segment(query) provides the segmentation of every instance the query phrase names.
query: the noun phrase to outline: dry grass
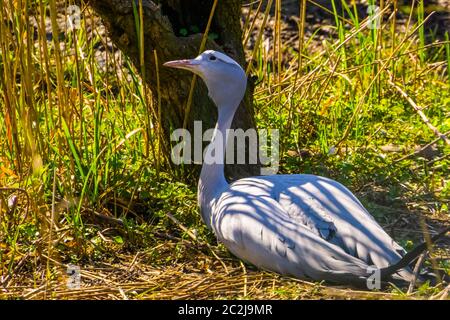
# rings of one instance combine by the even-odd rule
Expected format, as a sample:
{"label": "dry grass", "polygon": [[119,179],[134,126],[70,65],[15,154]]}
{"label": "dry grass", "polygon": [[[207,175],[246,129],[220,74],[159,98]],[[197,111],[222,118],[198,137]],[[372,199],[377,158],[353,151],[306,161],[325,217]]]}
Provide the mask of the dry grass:
{"label": "dry grass", "polygon": [[[0,299],[448,299],[449,287],[439,285],[423,288],[416,288],[407,293],[405,289],[399,289],[394,286],[384,291],[362,291],[357,289],[320,283],[313,283],[258,270],[251,266],[245,265],[233,256],[221,245],[212,245],[194,236],[190,230],[177,222],[171,229],[183,231],[184,239],[172,234],[155,232],[156,236],[151,245],[142,245],[127,246],[119,245],[113,241],[114,237],[125,232],[122,221],[98,214],[84,212],[86,225],[94,224],[102,230],[97,231],[106,247],[102,249],[102,256],[94,256],[99,252],[99,248],[92,244],[83,244],[83,248],[78,248],[73,238],[66,236],[71,231],[66,227],[54,232],[53,237],[55,244],[68,239],[66,248],[58,251],[54,249],[50,258],[46,252],[34,251],[22,252],[20,245],[16,248],[13,271],[1,279]],[[409,238],[420,238],[422,232],[411,213],[403,210],[397,210],[396,214],[398,218],[384,225],[385,229],[396,235],[407,232]],[[79,250],[83,251],[84,258],[75,264],[80,268],[81,280],[79,288],[72,288],[67,284],[71,277],[67,273],[69,264],[61,262],[68,259],[63,257]],[[448,260],[450,256],[449,243],[437,247],[433,254],[434,259],[441,261]],[[428,221],[427,226],[430,232],[436,232],[446,220],[437,218]],[[48,233],[33,243],[34,247],[41,248],[48,240]],[[391,213],[396,210],[386,207],[382,209]],[[3,251],[4,258],[13,252]]]}
{"label": "dry grass", "polygon": [[[69,278],[66,274],[67,266],[52,259],[55,268],[52,281],[40,280],[45,278],[46,270],[41,267],[34,270],[34,275],[27,272],[17,273],[0,292],[0,297],[4,299],[160,299],[303,299],[411,299],[418,298],[413,295],[407,297],[394,293],[361,291],[318,284],[280,276],[272,273],[252,270],[247,270],[238,264],[236,260],[226,261],[228,273],[223,268],[223,261],[213,260],[208,256],[200,253],[191,257],[189,262],[159,267],[153,267],[145,261],[145,253],[136,253],[135,255],[117,254],[117,262],[113,263],[102,262],[97,266],[81,266],[81,287],[77,289],[70,289],[66,286]],[[170,241],[160,243],[166,247],[173,247],[178,244]],[[211,264],[205,266],[206,260]]]}

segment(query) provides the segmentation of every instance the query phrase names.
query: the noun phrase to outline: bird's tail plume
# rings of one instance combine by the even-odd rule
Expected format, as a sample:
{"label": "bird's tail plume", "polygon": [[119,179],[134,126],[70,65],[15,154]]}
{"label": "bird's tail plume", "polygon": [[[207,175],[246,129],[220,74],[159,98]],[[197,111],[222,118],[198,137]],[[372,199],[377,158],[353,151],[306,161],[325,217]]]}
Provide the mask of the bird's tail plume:
{"label": "bird's tail plume", "polygon": [[[405,255],[403,258],[396,263],[384,268],[380,269],[380,275],[382,280],[386,280],[390,278],[393,274],[397,273],[401,269],[406,267],[423,253],[428,247],[429,243],[423,242]],[[450,227],[446,227],[446,228],[431,238],[431,244],[435,243],[446,237],[447,233],[450,232]]]}

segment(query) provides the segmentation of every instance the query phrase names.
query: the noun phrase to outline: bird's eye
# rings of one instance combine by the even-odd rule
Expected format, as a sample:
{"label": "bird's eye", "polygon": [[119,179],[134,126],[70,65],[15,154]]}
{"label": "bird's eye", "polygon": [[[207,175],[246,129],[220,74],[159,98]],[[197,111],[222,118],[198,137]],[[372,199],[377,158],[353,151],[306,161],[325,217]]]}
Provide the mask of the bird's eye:
{"label": "bird's eye", "polygon": [[216,57],[212,55],[212,56],[209,57],[209,60],[212,61],[216,60]]}

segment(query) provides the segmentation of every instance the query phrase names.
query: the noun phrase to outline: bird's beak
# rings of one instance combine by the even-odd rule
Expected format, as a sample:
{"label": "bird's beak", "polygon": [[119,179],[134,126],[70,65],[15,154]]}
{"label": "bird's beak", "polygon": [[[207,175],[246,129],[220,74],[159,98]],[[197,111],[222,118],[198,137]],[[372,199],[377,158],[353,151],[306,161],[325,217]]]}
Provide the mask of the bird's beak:
{"label": "bird's beak", "polygon": [[174,68],[183,69],[195,72],[199,64],[199,61],[192,59],[184,59],[182,60],[176,60],[167,62],[163,64],[164,66]]}

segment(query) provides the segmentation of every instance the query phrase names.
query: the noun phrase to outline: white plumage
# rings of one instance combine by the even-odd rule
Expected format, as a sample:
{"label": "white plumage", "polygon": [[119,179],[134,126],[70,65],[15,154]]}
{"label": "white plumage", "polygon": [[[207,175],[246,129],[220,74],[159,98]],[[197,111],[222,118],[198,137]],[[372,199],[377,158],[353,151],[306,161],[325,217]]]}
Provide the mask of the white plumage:
{"label": "white plumage", "polygon": [[[198,200],[203,220],[225,246],[236,256],[261,268],[296,277],[302,279],[325,280],[337,283],[361,284],[372,273],[368,266],[386,267],[399,261],[405,252],[382,228],[348,189],[336,181],[323,177],[306,174],[261,176],[242,179],[230,184],[225,180],[223,160],[215,163],[203,163],[198,189]],[[166,66],[190,70],[200,76],[207,85],[209,94],[218,108],[218,120],[212,140],[208,148],[217,152],[216,159],[224,159],[227,131],[230,127],[236,110],[244,95],[247,81],[245,73],[238,63],[221,53],[209,49],[193,60],[181,60],[166,62]],[[411,276],[410,269],[403,269],[394,276],[408,281]],[[219,145],[219,139],[214,138],[219,134],[223,136],[225,141]]]}

